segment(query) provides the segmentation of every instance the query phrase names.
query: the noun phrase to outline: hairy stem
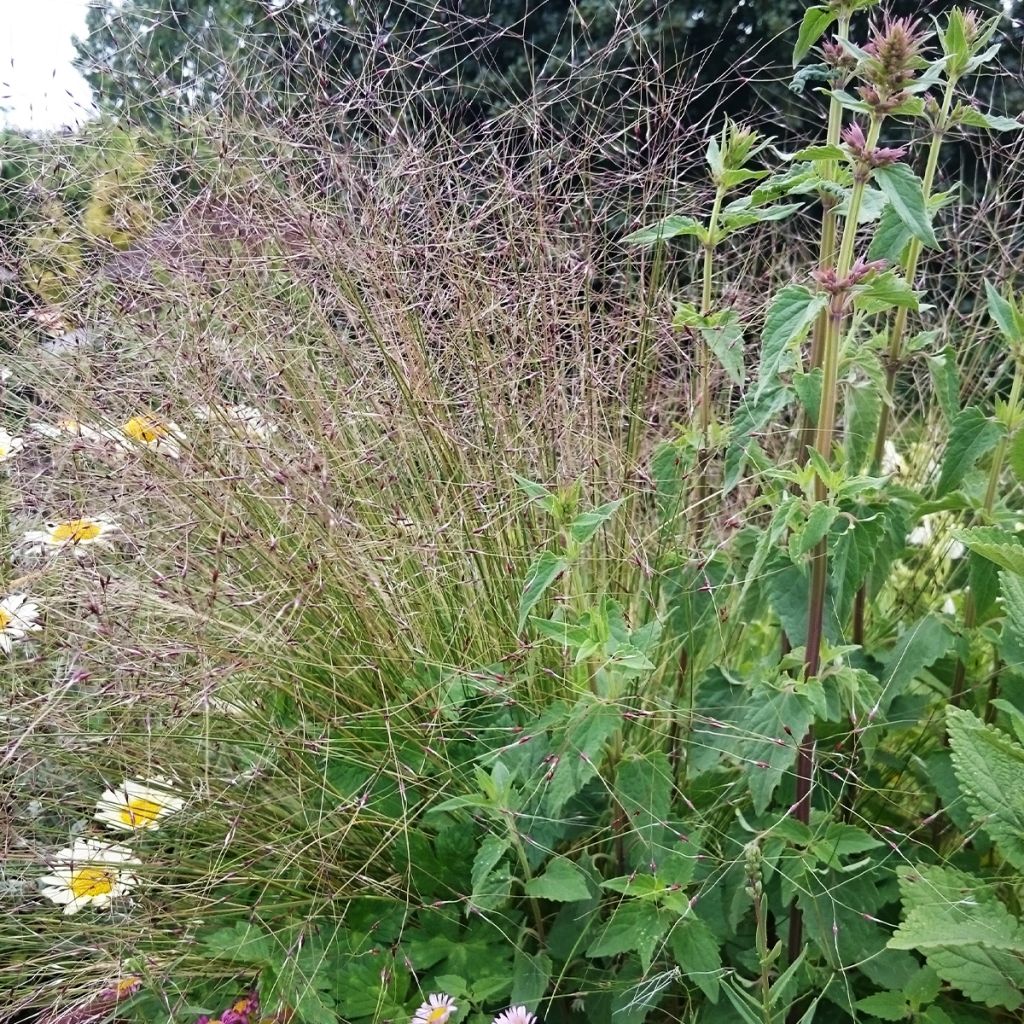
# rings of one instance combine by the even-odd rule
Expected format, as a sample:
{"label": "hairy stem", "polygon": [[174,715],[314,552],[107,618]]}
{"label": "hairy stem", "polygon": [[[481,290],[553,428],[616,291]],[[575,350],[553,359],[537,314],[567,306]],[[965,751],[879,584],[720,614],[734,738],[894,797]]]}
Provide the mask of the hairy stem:
{"label": "hairy stem", "polygon": [[[814,448],[823,459],[830,459],[837,409],[839,357],[842,343],[845,297],[841,292],[834,297],[828,306],[822,349],[823,378],[817,425],[814,434]],[[804,676],[808,680],[819,674],[828,571],[827,537],[823,537],[812,552]],[[805,825],[809,822],[814,740],[813,729],[801,741],[797,759],[794,816]],[[836,270],[838,280],[848,277],[852,265],[859,213],[867,181],[865,177],[858,177],[852,190]],[[798,956],[802,942],[802,920],[795,899],[791,907],[788,948],[790,963]],[[882,120],[872,117],[867,138],[868,151],[876,145]],[[816,475],[814,487],[815,501],[828,500],[826,482]]]}

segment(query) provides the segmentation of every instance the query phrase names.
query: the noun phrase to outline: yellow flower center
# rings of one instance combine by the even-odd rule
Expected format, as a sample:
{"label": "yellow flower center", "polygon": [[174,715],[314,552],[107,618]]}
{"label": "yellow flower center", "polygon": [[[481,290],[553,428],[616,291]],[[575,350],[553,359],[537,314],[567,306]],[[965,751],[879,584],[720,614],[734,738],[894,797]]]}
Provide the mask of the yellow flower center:
{"label": "yellow flower center", "polygon": [[143,415],[131,418],[123,425],[122,430],[125,435],[133,440],[148,444],[152,444],[169,435],[169,428],[153,415]]}
{"label": "yellow flower center", "polygon": [[70,889],[76,898],[101,896],[111,893],[113,889],[114,880],[111,872],[97,867],[83,867],[74,872],[70,881]]}
{"label": "yellow flower center", "polygon": [[65,542],[76,544],[82,541],[88,542],[97,538],[103,532],[100,524],[88,519],[77,519],[59,523],[52,529],[51,538],[54,543]]}
{"label": "yellow flower center", "polygon": [[4,609],[0,608],[0,633],[13,621],[13,616]]}
{"label": "yellow flower center", "polygon": [[126,825],[133,827],[143,827],[157,820],[162,807],[157,803],[143,798],[136,797],[128,800],[126,804],[119,812],[120,819]]}
{"label": "yellow flower center", "polygon": [[447,1019],[451,1012],[449,1007],[445,1006],[437,1006],[430,1010],[426,1017],[427,1024],[439,1024]]}

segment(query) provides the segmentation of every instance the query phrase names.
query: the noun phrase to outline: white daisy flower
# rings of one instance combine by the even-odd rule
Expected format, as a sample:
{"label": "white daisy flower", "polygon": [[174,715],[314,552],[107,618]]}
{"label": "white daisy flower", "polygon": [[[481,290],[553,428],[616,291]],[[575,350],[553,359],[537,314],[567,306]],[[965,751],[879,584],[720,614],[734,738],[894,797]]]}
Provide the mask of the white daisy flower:
{"label": "white daisy flower", "polygon": [[129,831],[158,829],[160,819],[181,810],[185,801],[173,791],[171,780],[162,777],[143,781],[125,780],[119,788],[105,790],[97,804],[95,818],[110,828]]}
{"label": "white daisy flower", "polygon": [[58,440],[67,435],[78,437],[91,441],[98,441],[104,438],[103,432],[71,418],[60,418],[52,424],[39,422],[31,424],[31,430],[49,439]]}
{"label": "white daisy flower", "polygon": [[123,445],[125,439],[173,458],[179,458],[181,451],[180,442],[185,441],[185,436],[173,421],[163,419],[152,413],[145,413],[131,417],[121,425],[119,439]]}
{"label": "white daisy flower", "polygon": [[6,654],[11,653],[14,643],[24,639],[28,633],[38,631],[42,628],[37,622],[39,615],[39,605],[31,601],[23,594],[12,594],[0,600],[0,651]]}
{"label": "white daisy flower", "polygon": [[511,1007],[498,1014],[493,1020],[492,1024],[536,1024],[537,1017],[525,1007],[520,1005]]}
{"label": "white daisy flower", "polygon": [[896,475],[905,473],[906,467],[905,461],[899,453],[894,443],[890,440],[885,440],[884,445],[881,463],[881,468],[884,475]]}
{"label": "white daisy flower", "polygon": [[4,429],[0,427],[0,463],[16,455],[24,446],[24,440],[19,437],[15,437],[10,434]]}
{"label": "white daisy flower", "polygon": [[112,548],[111,539],[120,534],[120,530],[112,520],[102,515],[47,522],[43,530],[27,531],[22,538],[29,554],[54,552],[62,550],[70,550],[78,557],[85,557],[88,547]]}
{"label": "white daisy flower", "polygon": [[413,1017],[413,1024],[445,1024],[458,1008],[452,997],[445,994],[435,994],[428,995],[428,1000],[417,1009]]}
{"label": "white daisy flower", "polygon": [[39,879],[42,895],[56,904],[63,905],[65,915],[74,914],[84,906],[91,904],[98,907],[107,906],[113,899],[127,894],[139,879],[125,867],[141,863],[129,848],[121,845],[80,838],[74,841],[73,847],[57,853],[55,870]]}

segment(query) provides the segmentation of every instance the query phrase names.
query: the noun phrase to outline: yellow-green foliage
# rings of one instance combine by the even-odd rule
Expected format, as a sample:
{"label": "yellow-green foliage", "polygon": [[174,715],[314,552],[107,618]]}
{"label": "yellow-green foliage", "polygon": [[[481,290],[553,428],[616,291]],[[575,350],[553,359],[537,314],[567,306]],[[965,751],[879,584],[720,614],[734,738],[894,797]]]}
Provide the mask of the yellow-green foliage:
{"label": "yellow-green foliage", "polygon": [[83,271],[83,255],[78,231],[61,205],[56,202],[49,202],[40,207],[38,224],[25,239],[25,278],[30,288],[46,302],[61,302],[67,299],[77,290]]}
{"label": "yellow-green foliage", "polygon": [[105,240],[117,248],[126,249],[156,223],[158,212],[149,177],[150,163],[143,158],[133,155],[121,158],[116,165],[100,173],[94,183],[91,197],[84,208],[81,220],[84,231],[93,238]]}

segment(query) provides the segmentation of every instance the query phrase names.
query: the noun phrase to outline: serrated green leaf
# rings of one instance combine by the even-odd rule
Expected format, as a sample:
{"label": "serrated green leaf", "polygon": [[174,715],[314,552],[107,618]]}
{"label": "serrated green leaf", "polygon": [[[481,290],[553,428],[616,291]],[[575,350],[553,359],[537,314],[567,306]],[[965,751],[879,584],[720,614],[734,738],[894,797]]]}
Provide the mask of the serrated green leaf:
{"label": "serrated green leaf", "polygon": [[706,231],[701,224],[694,218],[682,215],[669,215],[654,225],[640,229],[629,234],[622,240],[626,243],[637,245],[648,245],[678,237],[700,235]]}
{"label": "serrated green leaf", "polygon": [[1007,571],[1024,577],[1024,548],[1013,534],[992,527],[978,527],[954,531],[953,536],[972,551],[985,558]]}
{"label": "serrated green leaf", "polygon": [[613,956],[634,950],[639,953],[641,963],[645,971],[649,970],[655,946],[664,934],[675,915],[659,910],[654,904],[640,901],[631,901],[622,904],[614,910],[610,918],[595,940],[586,951],[586,956],[590,958]]}
{"label": "serrated green leaf", "polygon": [[1013,472],[1019,481],[1024,482],[1024,427],[1017,430],[1008,448],[1007,456],[1008,462]]}
{"label": "serrated green leaf", "polygon": [[910,1014],[907,1001],[903,994],[898,992],[880,992],[860,999],[855,1004],[855,1008],[863,1013],[888,1021],[899,1021],[906,1020]]}
{"label": "serrated green leaf", "polygon": [[962,410],[953,421],[936,490],[936,496],[940,497],[958,488],[980,458],[996,445],[1005,432],[1003,425],[986,416],[977,406],[971,406]]}
{"label": "serrated green leaf", "polygon": [[1012,345],[1019,344],[1024,338],[1024,326],[1020,321],[1020,317],[1013,304],[998,292],[988,280],[985,284],[988,314],[997,324],[1004,339]]}
{"label": "serrated green leaf", "polygon": [[517,627],[517,632],[521,632],[531,611],[551,585],[568,567],[566,559],[550,551],[545,551],[536,557],[528,570],[519,604]]}
{"label": "serrated green leaf", "polygon": [[560,743],[554,747],[559,759],[548,786],[545,808],[548,814],[557,815],[571,798],[600,770],[605,745],[622,725],[621,711],[613,704],[601,702],[591,697],[583,697],[575,706]]}
{"label": "serrated green leaf", "polygon": [[842,160],[846,158],[846,153],[841,147],[834,145],[817,145],[807,147],[797,152],[790,158],[794,161]]}
{"label": "serrated green leaf", "polygon": [[255,924],[248,922],[236,922],[232,927],[220,929],[203,937],[202,942],[206,952],[215,957],[253,965],[273,966],[279,958],[275,955],[277,944],[269,933]]}
{"label": "serrated green leaf", "polygon": [[528,896],[556,902],[573,902],[587,899],[590,895],[585,874],[571,861],[563,857],[555,857],[547,864],[544,874],[529,880],[525,886],[525,891]]}
{"label": "serrated green leaf", "polygon": [[891,204],[886,204],[880,218],[868,251],[868,258],[872,260],[883,259],[892,264],[901,264],[907,247],[913,237],[911,232]]}
{"label": "serrated green leaf", "polygon": [[938,248],[938,243],[931,224],[931,217],[923,190],[922,182],[908,165],[899,162],[875,168],[874,179],[896,213],[914,237],[929,247]]}
{"label": "serrated green leaf", "polygon": [[768,312],[762,333],[762,345],[759,380],[752,399],[756,404],[775,382],[787,349],[803,337],[827,302],[825,294],[813,293],[803,285],[791,285],[784,288],[776,295]]}
{"label": "serrated green leaf", "polygon": [[925,954],[929,966],[942,978],[977,1002],[1014,1009],[1022,1003],[1021,990],[1024,985],[1024,968],[1019,959],[1023,936],[1019,923],[996,898],[990,886],[961,871],[937,866],[901,867],[898,872],[905,917],[888,944],[895,949],[919,949]]}
{"label": "serrated green leaf", "polygon": [[950,706],[947,710],[947,725],[954,768],[959,786],[972,813],[984,819],[984,828],[1006,860],[1019,869],[1024,867],[1024,749],[1000,731],[986,724],[969,711]]}
{"label": "serrated green leaf", "polygon": [[965,104],[958,113],[960,123],[968,126],[984,128],[1000,132],[1013,131],[1019,130],[1023,127],[1021,122],[1015,119],[986,113]]}
{"label": "serrated green leaf", "polygon": [[741,739],[738,743],[755,808],[761,814],[770,803],[775,790],[783,777],[792,769],[799,743],[807,732],[814,717],[806,698],[791,689],[779,691],[762,690],[747,708],[739,723]]}
{"label": "serrated green leaf", "polygon": [[854,292],[853,304],[856,309],[868,313],[878,313],[894,307],[901,307],[917,310],[919,305],[918,297],[906,281],[890,270],[873,277],[867,284],[862,286]]}
{"label": "serrated green leaf", "polygon": [[585,543],[611,518],[623,502],[624,499],[618,499],[582,513],[577,516],[569,526],[569,531],[574,540],[579,544]]}
{"label": "serrated green leaf", "polygon": [[880,705],[886,711],[894,699],[902,694],[921,671],[945,655],[954,642],[954,635],[946,624],[936,616],[928,615],[908,628],[894,648],[884,659],[885,668],[880,679],[882,694]]}
{"label": "serrated green leaf", "polygon": [[511,844],[507,837],[491,835],[485,838],[481,843],[473,862],[471,873],[472,894],[471,899],[472,905],[480,909],[495,909],[497,905],[494,901],[495,894],[502,902],[507,896],[507,890],[496,894],[495,889],[504,888],[491,882],[492,873],[507,852]]}
{"label": "serrated green leaf", "polygon": [[955,351],[948,344],[939,354],[926,356],[933,382],[933,390],[943,416],[948,425],[952,423],[960,411],[960,386]]}
{"label": "serrated green leaf", "polygon": [[803,59],[836,18],[835,10],[827,6],[812,6],[805,11],[802,21],[793,53],[793,66],[796,67]]}
{"label": "serrated green leaf", "polygon": [[535,1011],[547,990],[552,970],[552,962],[550,957],[543,953],[532,956],[517,949],[513,964],[513,982],[510,1000],[511,1005],[525,1005],[529,1011]]}
{"label": "serrated green leaf", "polygon": [[718,1002],[722,964],[718,943],[705,923],[691,914],[683,918],[674,926],[670,936],[670,942],[673,958],[684,975],[696,984],[712,1003]]}
{"label": "serrated green leaf", "polygon": [[518,485],[531,501],[537,501],[541,503],[550,511],[550,507],[554,500],[554,495],[541,485],[526,478],[513,474]]}
{"label": "serrated green leaf", "polygon": [[719,327],[709,327],[701,330],[701,334],[708,346],[735,385],[742,385],[745,379],[744,364],[743,332],[739,324],[732,323]]}
{"label": "serrated green leaf", "polygon": [[1020,671],[1024,666],[1024,576],[1002,572],[1000,576],[1000,587],[1005,615],[1000,638],[1000,653],[1009,668]]}
{"label": "serrated green leaf", "polygon": [[821,539],[825,537],[839,513],[838,508],[826,502],[818,502],[812,508],[802,529],[795,536],[793,547],[793,555],[798,558],[803,556],[815,547]]}

